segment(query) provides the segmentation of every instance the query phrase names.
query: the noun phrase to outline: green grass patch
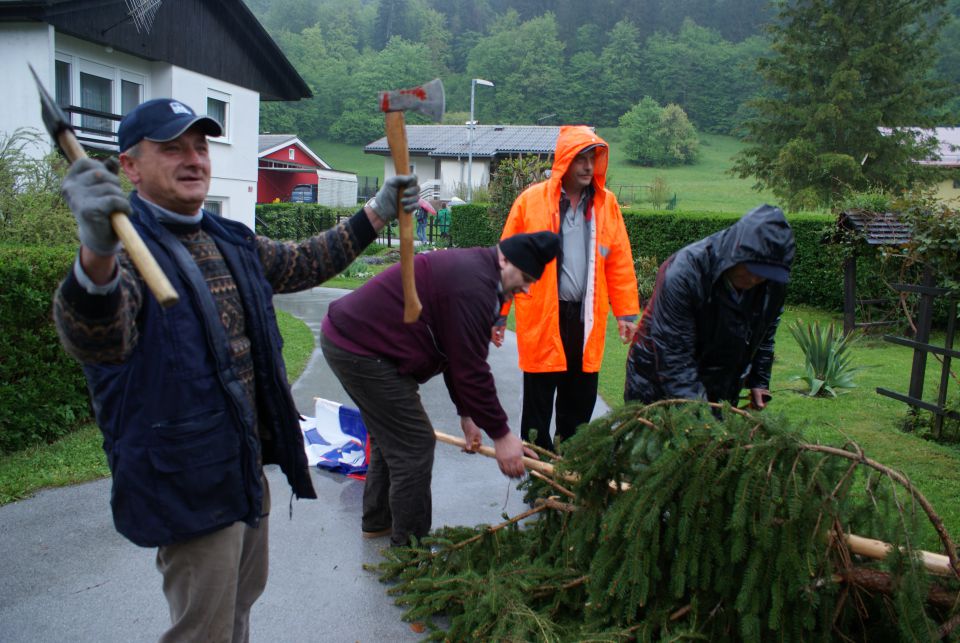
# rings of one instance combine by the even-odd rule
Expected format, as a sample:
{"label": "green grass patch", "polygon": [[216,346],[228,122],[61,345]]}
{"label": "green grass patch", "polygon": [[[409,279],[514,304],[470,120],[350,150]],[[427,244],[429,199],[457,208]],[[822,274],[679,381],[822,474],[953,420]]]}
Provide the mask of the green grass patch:
{"label": "green grass patch", "polygon": [[[102,446],[102,439],[99,429],[92,422],[51,444],[35,447],[0,457],[0,505],[26,498],[42,489],[80,483],[108,476],[109,472]],[[292,383],[302,373],[314,349],[313,333],[306,324],[284,311],[277,311],[278,322],[284,341],[283,355],[287,366],[288,376]]]}
{"label": "green grass patch", "polygon": [[313,139],[305,142],[310,149],[333,168],[340,171],[354,172],[361,176],[384,177],[384,156],[363,153],[363,145],[348,144],[322,139]]}

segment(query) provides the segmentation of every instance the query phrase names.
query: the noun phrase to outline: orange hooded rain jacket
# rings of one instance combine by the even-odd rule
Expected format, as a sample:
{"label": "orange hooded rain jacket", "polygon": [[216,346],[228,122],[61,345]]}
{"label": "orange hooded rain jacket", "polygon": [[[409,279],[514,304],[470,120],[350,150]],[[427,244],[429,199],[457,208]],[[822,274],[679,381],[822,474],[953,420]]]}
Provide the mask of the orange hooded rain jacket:
{"label": "orange hooded rain jacket", "polygon": [[[595,150],[592,213],[590,220],[590,242],[594,252],[587,259],[587,285],[585,313],[583,372],[598,372],[602,361],[608,311],[612,305],[614,315],[619,318],[639,315],[639,297],[630,245],[621,211],[613,193],[604,187],[609,151],[606,142],[587,126],[562,126],[558,137],[550,179],[527,188],[514,202],[501,237],[547,230],[560,233],[560,204],[562,179],[575,156],[587,146],[600,144]],[[550,262],[539,280],[530,287],[530,296],[520,295],[515,298],[519,364],[523,372],[563,372],[567,367],[559,330],[558,271],[556,262]],[[500,311],[503,316],[507,315],[510,305],[508,301]]]}

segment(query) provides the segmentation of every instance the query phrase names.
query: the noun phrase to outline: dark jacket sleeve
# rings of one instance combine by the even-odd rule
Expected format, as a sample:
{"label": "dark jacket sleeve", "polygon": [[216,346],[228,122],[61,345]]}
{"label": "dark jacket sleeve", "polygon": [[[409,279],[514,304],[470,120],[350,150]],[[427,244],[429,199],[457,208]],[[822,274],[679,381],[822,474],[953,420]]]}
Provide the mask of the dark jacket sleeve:
{"label": "dark jacket sleeve", "polygon": [[440,343],[446,350],[448,365],[444,372],[444,379],[458,415],[469,417],[492,438],[499,438],[509,431],[506,414],[498,399],[494,378],[487,360],[489,351],[490,329],[493,311],[492,300],[486,300],[467,289],[462,289],[454,296],[448,297],[439,307],[441,312],[434,327]]}
{"label": "dark jacket sleeve", "polygon": [[764,336],[755,353],[751,362],[751,369],[745,383],[746,388],[769,388],[774,354],[775,337],[783,310],[781,304],[776,316],[766,329]]}
{"label": "dark jacket sleeve", "polygon": [[674,263],[667,271],[661,288],[653,307],[650,333],[657,362],[657,375],[666,398],[707,399],[706,390],[699,376],[696,354],[696,310],[703,298],[697,273],[685,263]]}

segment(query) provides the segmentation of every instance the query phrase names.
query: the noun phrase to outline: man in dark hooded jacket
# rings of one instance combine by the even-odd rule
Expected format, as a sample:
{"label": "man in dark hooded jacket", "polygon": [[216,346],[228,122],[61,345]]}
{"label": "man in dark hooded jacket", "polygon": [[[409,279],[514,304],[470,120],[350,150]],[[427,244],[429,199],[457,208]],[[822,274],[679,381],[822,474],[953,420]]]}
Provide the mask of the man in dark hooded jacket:
{"label": "man in dark hooded jacket", "polygon": [[742,387],[750,389],[750,403],[762,409],[768,399],[775,337],[795,249],[794,235],[781,209],[764,204],[747,213],[734,225],[681,249],[661,264],[655,286],[630,349],[626,363],[625,401],[637,400],[647,403],[663,399],[681,398],[737,403]]}

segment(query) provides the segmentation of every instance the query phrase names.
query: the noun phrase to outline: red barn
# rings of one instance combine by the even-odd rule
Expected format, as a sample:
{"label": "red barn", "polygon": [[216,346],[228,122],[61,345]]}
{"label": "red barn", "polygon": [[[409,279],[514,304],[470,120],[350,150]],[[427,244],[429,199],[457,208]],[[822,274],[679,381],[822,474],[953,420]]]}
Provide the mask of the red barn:
{"label": "red barn", "polygon": [[357,203],[357,179],[355,174],[335,170],[312,151],[296,136],[291,134],[259,135],[257,203],[269,203],[278,199],[282,202],[297,201],[316,202],[332,206],[351,206]]}

